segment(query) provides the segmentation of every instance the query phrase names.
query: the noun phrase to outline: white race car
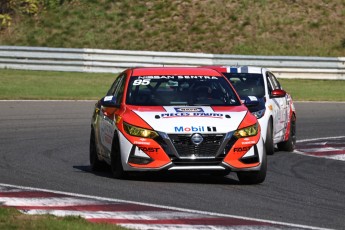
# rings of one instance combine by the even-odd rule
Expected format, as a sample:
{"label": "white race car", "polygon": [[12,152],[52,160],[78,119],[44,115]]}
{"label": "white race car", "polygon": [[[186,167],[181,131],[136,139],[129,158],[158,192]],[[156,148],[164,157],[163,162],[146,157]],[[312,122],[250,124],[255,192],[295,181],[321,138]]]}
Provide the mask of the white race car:
{"label": "white race car", "polygon": [[250,111],[258,118],[261,128],[261,132],[265,142],[266,152],[269,156],[273,154],[275,145],[282,151],[288,151],[290,152],[294,150],[296,141],[296,113],[291,96],[287,93],[283,89],[279,82],[272,72],[265,68],[260,67],[242,66],[207,66],[218,71],[219,71],[229,79],[239,95],[242,101],[249,102],[247,105]]}
{"label": "white race car", "polygon": [[110,165],[114,176],[118,178],[126,177],[130,171],[170,171],[206,172],[218,175],[225,175],[232,171],[236,172],[240,181],[247,184],[254,184],[263,182],[266,175],[266,154],[263,140],[260,133],[260,126],[257,119],[242,102],[228,80],[220,72],[207,68],[162,68],[136,68],[126,70],[117,77],[107,94],[96,103],[91,124],[90,153],[90,162],[92,170],[98,170],[103,168],[104,161]]}

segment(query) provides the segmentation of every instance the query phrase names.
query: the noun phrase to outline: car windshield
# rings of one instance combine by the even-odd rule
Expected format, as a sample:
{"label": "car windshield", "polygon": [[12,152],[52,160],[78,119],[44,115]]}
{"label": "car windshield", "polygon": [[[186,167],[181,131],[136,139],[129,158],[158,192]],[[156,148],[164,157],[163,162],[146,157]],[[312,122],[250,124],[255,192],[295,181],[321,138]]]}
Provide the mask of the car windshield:
{"label": "car windshield", "polygon": [[185,105],[194,106],[205,105],[228,106],[240,105],[241,104],[229,83],[223,77],[201,76],[132,76],[129,83],[128,87],[126,103],[130,105],[156,106]]}
{"label": "car windshield", "polygon": [[259,98],[260,98],[264,97],[265,93],[263,78],[262,74],[239,73],[223,73],[230,81],[234,87],[241,98],[244,98],[248,96],[255,96]]}

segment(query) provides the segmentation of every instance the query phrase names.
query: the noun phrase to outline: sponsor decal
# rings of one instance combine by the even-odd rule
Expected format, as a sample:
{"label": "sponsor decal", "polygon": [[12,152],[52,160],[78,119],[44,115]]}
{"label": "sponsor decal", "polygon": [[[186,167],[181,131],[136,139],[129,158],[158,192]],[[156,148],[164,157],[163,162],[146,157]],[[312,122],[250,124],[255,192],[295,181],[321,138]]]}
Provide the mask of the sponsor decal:
{"label": "sponsor decal", "polygon": [[234,152],[241,152],[250,151],[248,150],[252,147],[237,147],[239,148],[234,148]]}
{"label": "sponsor decal", "polygon": [[196,117],[209,117],[218,118],[222,118],[224,115],[221,113],[205,113],[201,112],[203,113],[193,113],[192,115]]}
{"label": "sponsor decal", "polygon": [[246,141],[242,142],[243,145],[248,144],[255,144],[255,141]]}
{"label": "sponsor decal", "polygon": [[159,148],[147,147],[138,147],[141,151],[146,152],[158,152]]}
{"label": "sponsor decal", "polygon": [[163,118],[168,118],[185,117],[200,117],[217,118],[223,118],[224,114],[220,113],[214,113],[196,112],[180,112],[182,113],[176,112],[178,113],[164,113],[160,115]]}
{"label": "sponsor decal", "polygon": [[190,113],[164,113],[160,115],[162,118],[166,118],[179,117],[187,117],[191,115]]}
{"label": "sponsor decal", "polygon": [[149,142],[135,141],[134,140],[133,144],[138,145],[151,145],[151,143]]}
{"label": "sponsor decal", "polygon": [[[218,77],[212,76],[201,76],[183,75],[174,76],[168,75],[163,75],[157,76],[153,75],[155,76],[139,76],[136,78],[141,79],[174,79],[172,80],[181,79],[213,79],[218,80]],[[140,85],[138,81],[137,83],[139,85]]]}
{"label": "sponsor decal", "polygon": [[207,127],[203,126],[192,126],[188,127],[182,126],[175,126],[174,128],[175,132],[215,132],[217,131],[216,127],[206,126]]}
{"label": "sponsor decal", "polygon": [[174,108],[176,112],[203,112],[205,111],[201,108],[195,108],[183,107],[181,108]]}
{"label": "sponsor decal", "polygon": [[134,141],[133,144],[140,145],[151,145],[151,142],[147,141],[149,140],[145,138],[140,138],[139,141]]}
{"label": "sponsor decal", "polygon": [[113,96],[106,96],[105,98],[104,96],[104,101],[111,101],[113,98]]}

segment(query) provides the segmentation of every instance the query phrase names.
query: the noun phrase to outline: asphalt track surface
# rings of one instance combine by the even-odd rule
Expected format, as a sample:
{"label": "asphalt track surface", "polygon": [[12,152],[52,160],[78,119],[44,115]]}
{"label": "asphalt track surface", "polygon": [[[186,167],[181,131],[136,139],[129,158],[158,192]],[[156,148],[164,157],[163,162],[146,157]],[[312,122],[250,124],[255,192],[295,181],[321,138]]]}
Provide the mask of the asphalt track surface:
{"label": "asphalt track surface", "polygon": [[[88,159],[88,150],[91,114],[95,102],[85,101],[23,101],[0,101],[0,183],[34,187],[103,197],[126,200],[218,213],[319,227],[335,229],[345,229],[345,161],[311,157],[293,153],[278,152],[268,158],[268,172],[266,180],[263,184],[246,186],[239,184],[234,174],[224,178],[205,176],[195,176],[177,175],[164,177],[155,175],[136,176],[128,180],[113,179],[109,171],[95,174],[90,171]],[[345,135],[345,103],[313,103],[301,102],[296,104],[297,114],[297,135],[299,140]]]}

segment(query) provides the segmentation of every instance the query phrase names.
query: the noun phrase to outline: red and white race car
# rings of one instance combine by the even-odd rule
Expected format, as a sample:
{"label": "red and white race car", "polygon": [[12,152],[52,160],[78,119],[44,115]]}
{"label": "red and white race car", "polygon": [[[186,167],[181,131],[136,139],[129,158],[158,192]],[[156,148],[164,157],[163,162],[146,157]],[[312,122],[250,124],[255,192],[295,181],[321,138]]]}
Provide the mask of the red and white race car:
{"label": "red and white race car", "polygon": [[[222,73],[233,85],[240,97],[242,101],[252,101],[247,104],[250,111],[258,118],[261,128],[261,132],[265,142],[266,149],[266,153],[270,155],[274,154],[274,148],[276,144],[280,151],[293,151],[296,143],[296,111],[291,96],[283,90],[282,86],[272,72],[265,68],[248,66],[207,66]],[[257,100],[257,104],[253,102]]]}
{"label": "red and white race car", "polygon": [[103,162],[109,163],[115,178],[124,178],[132,171],[186,171],[205,172],[226,175],[231,171],[237,172],[238,178],[242,183],[251,184],[260,183],[265,180],[266,172],[266,154],[257,119],[240,100],[237,94],[227,79],[217,71],[207,68],[169,68],[159,67],[155,68],[139,68],[127,69],[118,76],[105,96],[96,103],[91,122],[90,155],[90,162],[92,170],[99,170],[104,167]]}

